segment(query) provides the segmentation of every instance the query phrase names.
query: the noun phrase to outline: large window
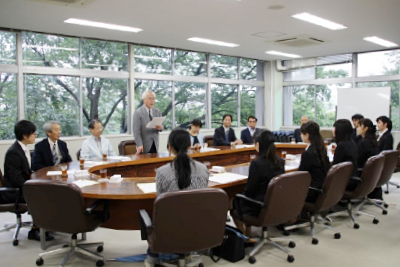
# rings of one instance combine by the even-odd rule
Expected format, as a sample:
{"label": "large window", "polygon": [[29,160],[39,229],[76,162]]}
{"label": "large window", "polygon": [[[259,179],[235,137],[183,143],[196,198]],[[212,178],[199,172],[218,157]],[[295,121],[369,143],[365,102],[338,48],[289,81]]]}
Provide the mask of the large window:
{"label": "large window", "polygon": [[171,74],[172,67],[171,64],[171,49],[157,48],[145,46],[135,46],[134,51],[135,65],[135,72],[147,73],[166,74]]}
{"label": "large window", "polygon": [[0,64],[16,64],[16,34],[14,33],[4,32],[0,31]]}
{"label": "large window", "polygon": [[204,128],[206,125],[206,84],[198,83],[175,82],[175,117],[176,125],[174,126],[187,128],[190,124],[193,119],[201,119]]}
{"label": "large window", "polygon": [[[301,117],[304,115],[308,116],[311,120],[315,120],[315,101],[314,103],[315,95],[315,85],[299,85],[297,86],[290,86],[284,88],[285,100],[285,104],[288,104],[285,107],[285,112],[289,113],[285,118],[285,125],[301,125]],[[292,105],[289,104],[292,103]]]}
{"label": "large window", "polygon": [[[257,87],[251,86],[242,86],[242,88],[240,94],[240,103],[241,107],[240,112],[240,122],[241,126],[247,126],[247,118],[250,116],[255,116],[256,114],[256,99]],[[258,123],[262,125],[262,121],[259,120]]]}
{"label": "large window", "polygon": [[175,70],[174,75],[196,76],[207,76],[207,63],[206,54],[204,53],[191,52],[187,51],[176,50],[174,60],[175,66]]}
{"label": "large window", "polygon": [[7,73],[0,73],[0,126],[0,140],[7,139],[14,139],[14,126],[18,118],[17,111],[18,106],[17,99],[17,88],[16,75]]}
{"label": "large window", "polygon": [[231,114],[233,118],[232,127],[237,127],[237,118],[238,120],[237,114],[238,108],[237,93],[238,87],[237,85],[217,84],[211,84],[211,92],[212,110],[212,114],[211,118],[212,122],[212,128],[216,128],[222,126],[222,119],[225,114]]}
{"label": "large window", "polygon": [[211,56],[210,54],[211,72],[211,77],[216,78],[237,79],[238,77],[238,58],[234,57],[225,56],[212,54]]}
{"label": "large window", "polygon": [[399,70],[400,64],[400,50],[391,50],[389,51],[384,51],[358,54],[358,65],[357,69],[359,77],[374,76],[381,75],[389,75],[400,74]]}

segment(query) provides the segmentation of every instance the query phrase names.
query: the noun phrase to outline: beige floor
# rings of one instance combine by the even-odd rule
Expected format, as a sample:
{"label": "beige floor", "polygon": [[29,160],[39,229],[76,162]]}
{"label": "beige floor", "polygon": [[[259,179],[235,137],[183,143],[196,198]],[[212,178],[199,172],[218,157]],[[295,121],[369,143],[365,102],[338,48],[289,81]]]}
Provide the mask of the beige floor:
{"label": "beige floor", "polygon": [[[296,248],[291,250],[296,260],[292,263],[287,263],[285,254],[270,247],[265,247],[256,257],[256,266],[287,266],[330,267],[345,266],[360,267],[373,266],[398,267],[400,259],[400,190],[392,186],[389,195],[384,196],[386,202],[390,204],[388,215],[382,215],[378,209],[368,206],[365,210],[378,216],[380,221],[379,225],[373,225],[370,218],[359,217],[361,228],[357,230],[352,228],[352,224],[349,219],[341,219],[333,224],[342,231],[342,238],[338,240],[333,239],[331,232],[327,230],[318,230],[317,234],[319,239],[319,245],[312,245],[308,230],[302,230],[290,235],[296,243]],[[118,231],[106,229],[99,229],[96,231],[88,234],[88,242],[104,241],[105,245],[103,255],[107,258],[112,258],[145,253],[147,247],[146,242],[140,240],[139,231]],[[13,266],[34,266],[38,253],[42,252],[38,242],[27,240],[28,229],[23,229],[20,234],[20,243],[18,247],[12,247],[12,231],[0,233],[0,248],[1,254],[0,267]],[[95,266],[94,262],[81,257],[73,257],[66,266]],[[47,257],[43,266],[58,266],[61,256]],[[144,266],[143,263],[106,262],[106,266]],[[206,266],[224,266],[233,264],[223,260],[217,263],[212,262],[208,257],[204,257]],[[14,220],[14,216],[10,214],[0,214],[0,225]],[[248,266],[247,257],[243,261],[235,263],[235,266]],[[67,240],[66,236],[57,233],[56,237],[57,241]],[[400,175],[396,174],[391,180],[400,182]],[[280,232],[273,229],[274,234],[281,236]],[[260,229],[255,229],[255,234]],[[27,221],[29,216],[24,217]]]}

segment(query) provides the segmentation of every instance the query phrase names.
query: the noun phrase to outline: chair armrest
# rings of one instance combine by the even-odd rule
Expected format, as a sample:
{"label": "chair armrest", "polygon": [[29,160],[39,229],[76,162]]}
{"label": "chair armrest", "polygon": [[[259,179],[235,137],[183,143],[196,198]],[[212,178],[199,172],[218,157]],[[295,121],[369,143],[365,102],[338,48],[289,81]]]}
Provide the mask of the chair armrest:
{"label": "chair armrest", "polygon": [[309,187],[309,190],[312,190],[318,193],[318,194],[322,194],[324,192],[322,191],[324,190],[313,187]]}
{"label": "chair armrest", "polygon": [[257,205],[261,207],[261,208],[267,205],[266,204],[266,203],[259,201],[256,200],[248,197],[242,194],[236,194],[234,198],[235,206],[236,208],[238,213],[239,219],[241,219],[243,215],[241,208],[241,201],[246,201]]}
{"label": "chair armrest", "polygon": [[14,188],[4,187],[0,187],[0,192],[14,192],[19,191],[19,188]]}
{"label": "chair armrest", "polygon": [[140,211],[139,209],[139,214],[141,233],[141,239],[143,240],[147,240],[148,238],[148,236],[147,231],[153,229],[152,221],[151,220],[146,210],[142,209]]}
{"label": "chair armrest", "polygon": [[103,205],[103,222],[107,221],[109,217],[109,200],[106,200],[102,199],[94,202],[90,207],[86,208],[85,213],[86,214],[88,215],[93,213],[100,205]]}
{"label": "chair armrest", "polygon": [[362,179],[360,177],[352,176],[349,178],[360,183],[362,182]]}

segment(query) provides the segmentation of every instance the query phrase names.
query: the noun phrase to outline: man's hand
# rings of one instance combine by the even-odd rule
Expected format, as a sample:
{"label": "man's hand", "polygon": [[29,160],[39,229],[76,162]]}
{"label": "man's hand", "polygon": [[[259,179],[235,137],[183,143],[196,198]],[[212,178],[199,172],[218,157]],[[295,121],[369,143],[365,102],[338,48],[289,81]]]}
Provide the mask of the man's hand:
{"label": "man's hand", "polygon": [[136,155],[137,155],[143,152],[143,146],[138,146],[137,149]]}
{"label": "man's hand", "polygon": [[161,125],[157,125],[155,128],[155,129],[160,131],[163,130],[163,126]]}
{"label": "man's hand", "polygon": [[237,140],[233,142],[233,145],[239,145],[243,144],[243,141],[241,139],[237,139]]}

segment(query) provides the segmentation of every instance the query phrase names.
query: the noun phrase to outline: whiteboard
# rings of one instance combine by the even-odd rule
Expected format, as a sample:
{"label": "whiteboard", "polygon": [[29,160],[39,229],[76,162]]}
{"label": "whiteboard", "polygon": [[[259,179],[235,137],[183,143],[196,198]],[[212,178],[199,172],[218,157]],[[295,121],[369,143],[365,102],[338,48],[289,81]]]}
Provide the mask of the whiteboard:
{"label": "whiteboard", "polygon": [[351,117],[355,114],[360,114],[364,116],[364,118],[369,118],[375,124],[376,119],[380,116],[385,116],[390,117],[390,95],[391,87],[369,87],[367,88],[346,88],[338,89],[337,96],[337,114],[336,119],[349,119],[351,122]]}

